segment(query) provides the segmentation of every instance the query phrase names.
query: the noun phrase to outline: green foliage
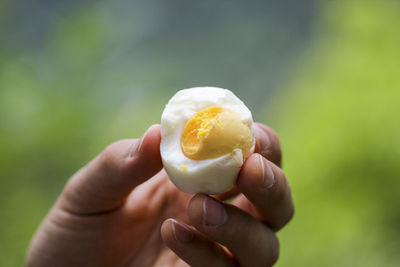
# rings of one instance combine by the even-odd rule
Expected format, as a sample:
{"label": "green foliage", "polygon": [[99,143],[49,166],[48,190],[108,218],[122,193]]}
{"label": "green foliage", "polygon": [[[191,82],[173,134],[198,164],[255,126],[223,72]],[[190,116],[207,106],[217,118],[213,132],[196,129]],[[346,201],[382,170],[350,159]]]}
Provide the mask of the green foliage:
{"label": "green foliage", "polygon": [[298,67],[297,78],[290,82],[289,90],[280,96],[271,112],[276,120],[272,123],[278,131],[282,140],[284,153],[284,168],[291,183],[297,209],[295,219],[280,233],[282,248],[279,266],[397,266],[400,261],[398,250],[400,246],[400,210],[399,206],[400,170],[399,166],[400,150],[400,122],[398,118],[400,111],[400,45],[400,5],[398,1],[330,1],[322,7],[321,24],[315,45],[304,57]]}
{"label": "green foliage", "polygon": [[[104,80],[102,62],[105,51],[115,42],[109,38],[109,32],[103,28],[101,11],[94,8],[73,17],[71,23],[60,23],[54,26],[53,35],[39,56],[32,53],[20,53],[0,63],[0,168],[1,172],[0,185],[0,266],[21,266],[23,262],[30,238],[59,194],[64,184],[69,177],[104,148],[108,144],[118,139],[139,137],[148,126],[159,121],[162,108],[168,98],[161,93],[143,95],[134,87],[130,87],[132,96],[125,99],[117,94],[121,87],[128,86],[129,81],[120,79],[116,83],[114,79]],[[100,81],[108,83],[108,89]]]}

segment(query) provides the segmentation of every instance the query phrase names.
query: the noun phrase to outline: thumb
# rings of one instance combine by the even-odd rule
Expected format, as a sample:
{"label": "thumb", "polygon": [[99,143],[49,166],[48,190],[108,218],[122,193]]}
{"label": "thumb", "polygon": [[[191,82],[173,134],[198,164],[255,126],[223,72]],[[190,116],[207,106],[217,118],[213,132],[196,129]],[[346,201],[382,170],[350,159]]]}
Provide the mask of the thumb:
{"label": "thumb", "polygon": [[139,140],[130,139],[118,141],[110,145],[99,155],[88,164],[80,170],[69,180],[60,197],[57,204],[67,211],[79,214],[89,214],[105,212],[118,208],[123,204],[126,198],[135,187],[147,180],[161,170],[162,165],[159,147],[161,138],[160,125],[152,125]]}

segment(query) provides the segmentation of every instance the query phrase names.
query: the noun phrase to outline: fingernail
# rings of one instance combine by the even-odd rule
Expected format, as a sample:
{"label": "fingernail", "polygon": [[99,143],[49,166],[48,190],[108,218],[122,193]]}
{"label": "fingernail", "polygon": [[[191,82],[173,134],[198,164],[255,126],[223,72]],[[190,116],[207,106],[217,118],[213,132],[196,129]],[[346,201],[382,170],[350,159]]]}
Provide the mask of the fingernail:
{"label": "fingernail", "polygon": [[219,226],[225,223],[227,219],[227,214],[222,204],[213,199],[209,198],[211,197],[205,197],[203,201],[203,224],[207,226]]}
{"label": "fingernail", "polygon": [[267,133],[263,130],[257,127],[257,134],[259,142],[258,145],[258,150],[260,154],[266,154],[270,145],[270,139]]}
{"label": "fingernail", "polygon": [[264,158],[260,155],[258,155],[259,159],[259,163],[261,167],[262,173],[262,188],[267,189],[272,187],[274,183],[275,179],[274,178],[274,174],[271,167],[270,163],[263,159]]}
{"label": "fingernail", "polygon": [[192,240],[194,236],[193,233],[190,228],[185,225],[182,224],[173,219],[171,219],[172,221],[172,228],[174,236],[177,241],[186,243],[191,241]]}
{"label": "fingernail", "polygon": [[143,142],[147,135],[151,130],[154,126],[153,124],[152,126],[148,128],[148,129],[139,140],[135,141],[135,142],[132,146],[130,154],[130,157],[132,157],[136,154],[139,153]]}

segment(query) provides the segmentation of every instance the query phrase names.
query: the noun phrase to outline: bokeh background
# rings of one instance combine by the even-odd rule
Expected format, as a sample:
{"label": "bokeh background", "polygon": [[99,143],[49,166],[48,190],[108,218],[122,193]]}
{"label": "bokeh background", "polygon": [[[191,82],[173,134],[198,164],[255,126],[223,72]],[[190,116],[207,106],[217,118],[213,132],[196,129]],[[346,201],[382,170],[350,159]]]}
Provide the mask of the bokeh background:
{"label": "bokeh background", "polygon": [[315,0],[221,1],[102,0],[98,1],[0,0],[0,266],[22,266],[29,240],[69,177],[110,143],[118,139],[137,137],[150,125],[159,122],[164,105],[175,91],[188,87],[209,85],[230,88],[253,110],[255,119],[273,127],[280,134],[284,155],[284,169],[291,184],[297,209],[293,221],[279,233],[281,244],[281,255],[277,266],[400,266],[400,260],[400,48],[400,0],[349,0],[319,1]]}

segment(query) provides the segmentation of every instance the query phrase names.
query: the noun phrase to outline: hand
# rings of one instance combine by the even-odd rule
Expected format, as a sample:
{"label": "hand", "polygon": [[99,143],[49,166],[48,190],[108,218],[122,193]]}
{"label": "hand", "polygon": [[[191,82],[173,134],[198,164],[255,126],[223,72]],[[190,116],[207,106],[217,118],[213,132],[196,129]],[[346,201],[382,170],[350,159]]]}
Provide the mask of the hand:
{"label": "hand", "polygon": [[[238,177],[236,188],[227,194],[211,197],[202,194],[192,195],[181,192],[172,184],[163,170],[159,151],[160,139],[160,126],[151,126],[140,140],[122,140],[111,145],[86,166],[77,172],[69,181],[55,204],[41,225],[31,243],[26,266],[187,266],[185,262],[193,266],[270,266],[277,260],[279,247],[277,238],[274,233],[288,222],[293,214],[293,205],[288,183],[279,167],[281,155],[279,142],[275,134],[264,125],[257,124],[256,133],[256,152],[247,158]],[[235,195],[232,205],[220,201]]]}

